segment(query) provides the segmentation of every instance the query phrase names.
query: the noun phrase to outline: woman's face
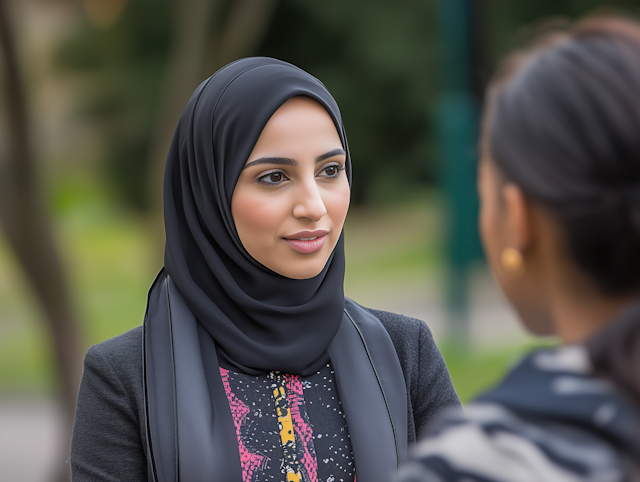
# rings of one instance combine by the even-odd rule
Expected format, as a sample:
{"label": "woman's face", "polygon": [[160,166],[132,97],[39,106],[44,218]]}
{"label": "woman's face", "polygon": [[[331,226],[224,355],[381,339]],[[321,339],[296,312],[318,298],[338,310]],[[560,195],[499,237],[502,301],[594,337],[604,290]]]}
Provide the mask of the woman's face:
{"label": "woman's face", "polygon": [[286,277],[294,279],[306,279],[314,277],[322,271],[339,239],[349,206],[350,190],[345,172],[346,154],[332,119],[323,107],[308,97],[295,97],[280,107],[267,123],[245,165],[234,190],[231,206],[237,232],[244,247],[251,256],[267,268]]}
{"label": "woman's face", "polygon": [[[479,227],[485,255],[496,280],[505,295],[518,313],[520,318],[527,329],[537,335],[553,335],[554,329],[548,308],[544,271],[539,260],[540,247],[534,243],[535,234],[539,229],[539,224],[534,221],[532,211],[520,189],[514,183],[506,183],[498,169],[489,156],[484,153],[479,166],[478,188],[480,199],[480,212]],[[501,258],[507,248],[512,248],[523,254],[523,266],[519,272],[512,272],[503,266]]]}

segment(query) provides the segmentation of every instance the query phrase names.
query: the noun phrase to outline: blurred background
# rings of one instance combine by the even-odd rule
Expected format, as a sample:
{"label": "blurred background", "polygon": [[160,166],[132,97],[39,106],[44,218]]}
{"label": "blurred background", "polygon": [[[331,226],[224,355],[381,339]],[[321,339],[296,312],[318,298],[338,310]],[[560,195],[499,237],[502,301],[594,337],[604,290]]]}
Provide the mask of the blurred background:
{"label": "blurred background", "polygon": [[498,379],[511,362],[537,342],[523,332],[487,273],[476,233],[477,198],[475,191],[476,142],[483,88],[501,58],[527,27],[549,16],[571,19],[604,7],[637,11],[640,0],[621,2],[577,0],[323,0],[0,0],[0,481],[40,482],[69,480],[67,458],[74,403],[86,348],[142,323],[148,287],[162,264],[161,178],[165,157],[175,124],[194,87],[230,60],[264,54],[294,63],[322,80],[341,106],[354,165],[353,201],[346,227],[346,294],[366,306],[403,313],[427,321],[443,353],[463,402]]}

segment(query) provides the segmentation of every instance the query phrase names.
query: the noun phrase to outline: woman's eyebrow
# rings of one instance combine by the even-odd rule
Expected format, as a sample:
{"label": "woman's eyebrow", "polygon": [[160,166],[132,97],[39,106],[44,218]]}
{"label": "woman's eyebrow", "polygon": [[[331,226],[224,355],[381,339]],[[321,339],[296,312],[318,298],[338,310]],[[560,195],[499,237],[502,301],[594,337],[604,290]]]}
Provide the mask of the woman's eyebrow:
{"label": "woman's eyebrow", "polygon": [[[284,165],[295,166],[299,164],[295,159],[279,157],[263,157],[258,159],[251,161],[244,165],[244,169],[257,165],[265,164],[280,165]],[[341,148],[337,148],[317,157],[315,160],[316,164],[324,160],[335,156],[342,155],[346,155],[346,152]]]}
{"label": "woman's eyebrow", "polygon": [[346,152],[341,148],[337,148],[333,150],[321,155],[316,158],[315,163],[317,163],[321,162],[326,159],[336,156],[341,155],[345,155],[346,157]]}
{"label": "woman's eyebrow", "polygon": [[264,164],[284,165],[295,166],[299,164],[295,159],[278,157],[264,157],[252,161],[245,164],[244,169],[257,165]]}

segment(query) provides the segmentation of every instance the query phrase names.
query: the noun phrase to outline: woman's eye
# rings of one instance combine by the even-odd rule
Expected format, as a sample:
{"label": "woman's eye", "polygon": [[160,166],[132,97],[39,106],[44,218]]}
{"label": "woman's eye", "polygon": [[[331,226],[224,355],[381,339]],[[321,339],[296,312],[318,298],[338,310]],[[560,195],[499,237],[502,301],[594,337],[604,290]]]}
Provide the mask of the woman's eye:
{"label": "woman's eye", "polygon": [[338,177],[338,176],[340,172],[343,168],[342,166],[335,164],[334,165],[330,165],[324,168],[321,172],[323,173],[323,177],[333,178]]}
{"label": "woman's eye", "polygon": [[277,171],[273,171],[275,172],[268,173],[258,178],[258,182],[265,184],[278,184],[282,182],[285,178],[284,173]]}

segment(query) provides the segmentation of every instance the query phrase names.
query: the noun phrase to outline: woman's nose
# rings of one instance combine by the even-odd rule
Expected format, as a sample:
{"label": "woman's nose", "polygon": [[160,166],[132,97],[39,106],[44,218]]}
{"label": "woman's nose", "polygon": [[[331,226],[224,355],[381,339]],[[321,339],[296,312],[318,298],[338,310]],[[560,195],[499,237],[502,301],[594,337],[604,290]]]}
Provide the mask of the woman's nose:
{"label": "woman's nose", "polygon": [[319,189],[316,183],[313,181],[300,186],[298,190],[293,212],[294,217],[299,218],[307,218],[315,222],[321,219],[327,212],[326,207],[321,196]]}

